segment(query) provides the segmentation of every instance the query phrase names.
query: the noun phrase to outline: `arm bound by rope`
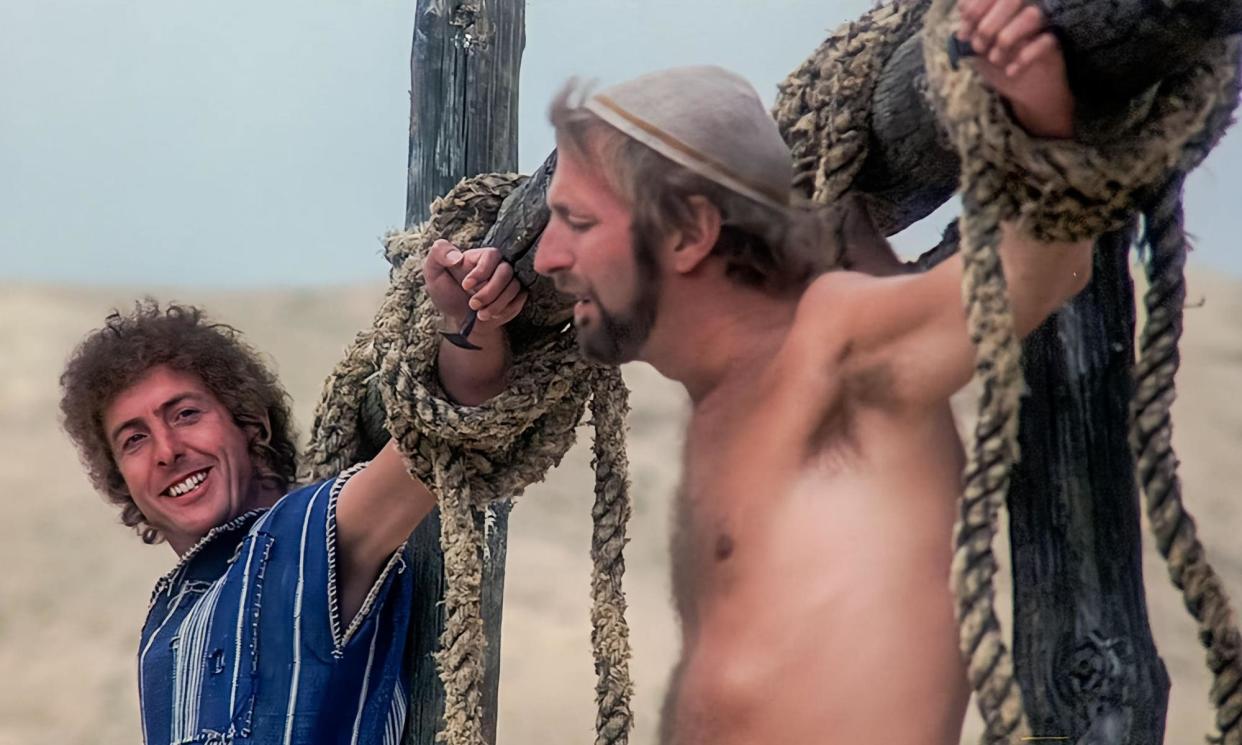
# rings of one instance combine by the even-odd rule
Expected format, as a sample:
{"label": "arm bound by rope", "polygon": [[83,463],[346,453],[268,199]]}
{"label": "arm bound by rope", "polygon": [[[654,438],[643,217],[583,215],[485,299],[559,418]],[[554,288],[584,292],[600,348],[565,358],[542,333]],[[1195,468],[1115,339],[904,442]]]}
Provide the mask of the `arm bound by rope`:
{"label": "arm bound by rope", "polygon": [[[1142,121],[1115,124],[1114,131],[1086,142],[1039,140],[1015,127],[1011,114],[969,65],[954,69],[944,50],[959,26],[953,0],[934,0],[925,18],[923,45],[929,97],[948,138],[961,159],[963,291],[972,337],[977,349],[976,377],[981,391],[979,414],[967,467],[954,536],[955,553],[951,576],[960,631],[959,642],[986,726],[985,742],[1012,742],[1032,732],[1013,675],[1014,667],[993,609],[992,577],[998,568],[990,547],[1009,484],[1010,469],[1018,457],[1018,414],[1023,385],[1018,344],[998,248],[1001,221],[1017,220],[1034,235],[1049,240],[1077,240],[1125,225],[1137,207],[1174,175],[1196,167],[1222,134],[1238,101],[1238,39],[1205,41],[1194,64],[1163,79]],[[1236,698],[1239,664],[1236,654],[1217,655],[1214,648],[1210,663],[1222,695],[1218,697],[1218,723],[1226,742],[1242,742]],[[1219,613],[1210,622],[1217,631],[1231,624],[1216,622],[1229,614]],[[1151,485],[1143,475],[1144,491],[1151,495]],[[1228,607],[1217,592],[1218,608]],[[1233,629],[1224,636],[1239,638]]]}
{"label": "arm bound by rope", "polygon": [[518,316],[529,294],[514,277],[513,267],[502,259],[499,248],[487,247],[461,250],[449,241],[441,239],[432,244],[423,268],[427,290],[448,326],[454,330],[461,328],[469,312],[478,312],[478,318],[468,338],[478,349],[465,349],[444,339],[440,341],[437,364],[439,381],[446,394],[457,403],[470,406],[483,403],[505,390],[511,360],[511,345],[504,325]]}
{"label": "arm bound by rope", "polygon": [[[387,253],[394,265],[390,286],[372,327],[362,331],[325,386],[306,459],[311,474],[328,472],[365,457],[363,409],[377,389],[390,433],[408,472],[428,485],[439,501],[445,572],[444,626],[434,660],[446,693],[439,740],[454,745],[482,745],[480,709],[485,641],[481,616],[482,561],[486,549],[482,508],[491,501],[512,499],[557,464],[574,440],[588,398],[596,431],[596,497],[593,509],[592,641],[597,662],[598,743],[625,743],[630,729],[629,648],[621,586],[626,523],[630,512],[624,453],[625,388],[617,370],[589,363],[580,354],[572,334],[562,333],[568,305],[558,294],[536,292],[508,328],[511,345],[500,369],[506,371],[503,389],[481,406],[467,404],[472,394],[455,387],[463,380],[443,355],[441,331],[455,314],[434,303],[425,268],[434,243],[442,238],[457,246],[488,244],[522,248],[539,235],[526,205],[542,206],[542,194],[522,187],[539,180],[501,174],[485,174],[464,180],[432,205],[430,220],[417,229],[388,236]],[[525,286],[539,281],[524,275],[523,261],[508,254]],[[487,390],[495,384],[486,373],[474,381]],[[506,307],[503,290],[492,301]],[[486,329],[486,317],[475,326]]]}
{"label": "arm bound by rope", "polygon": [[[815,313],[849,330],[842,347],[850,351],[845,368],[863,376],[883,368],[890,383],[890,402],[919,406],[936,405],[970,381],[976,359],[961,298],[963,259],[956,255],[923,274],[879,278],[850,273],[830,273],[813,285],[808,299],[820,307]],[[1066,78],[1064,61],[1053,37],[1044,30],[1042,14],[1021,9],[1006,18],[982,14],[988,5],[975,2],[977,16],[962,25],[982,56],[975,64],[990,86],[1002,96],[1020,125],[1034,136],[1062,136],[1072,131],[1074,104]],[[1088,283],[1091,270],[1091,241],[1043,242],[1027,236],[1018,224],[1009,220],[1001,225],[1000,252],[1013,309],[1013,332],[1024,337]],[[844,215],[843,237],[849,243],[883,241],[861,202],[854,203]]]}
{"label": "arm bound by rope", "polygon": [[[508,264],[501,262],[496,248],[459,249],[442,239],[432,246],[422,270],[434,310],[451,322],[458,322],[468,309],[479,310],[481,317],[471,337],[481,348],[470,352],[441,341],[437,362],[441,386],[458,404],[480,405],[504,391],[511,357],[504,325],[519,314],[527,296]],[[391,440],[341,491],[337,509],[338,561],[342,620],[348,624],[365,600],[376,578],[436,503],[428,485],[408,473],[397,444]]]}
{"label": "arm bound by rope", "polygon": [[[956,254],[925,273],[880,278],[851,273],[831,273],[811,287],[809,301],[821,303],[815,313],[849,329],[849,337],[843,341],[849,352],[845,362],[847,375],[863,376],[882,368],[891,384],[885,402],[918,407],[940,404],[970,381],[975,366],[975,352],[961,300],[962,257]],[[1001,254],[1014,312],[1014,332],[1021,337],[1036,329],[1047,317],[1085,287],[1091,276],[1091,243],[1042,243],[1024,236],[1010,223],[1002,228]]]}

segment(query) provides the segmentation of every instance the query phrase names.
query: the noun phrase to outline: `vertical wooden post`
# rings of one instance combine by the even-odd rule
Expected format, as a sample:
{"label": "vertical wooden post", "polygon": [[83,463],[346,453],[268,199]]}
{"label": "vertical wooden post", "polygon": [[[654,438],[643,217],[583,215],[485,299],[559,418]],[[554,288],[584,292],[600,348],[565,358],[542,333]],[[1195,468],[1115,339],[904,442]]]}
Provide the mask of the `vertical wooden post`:
{"label": "vertical wooden post", "polygon": [[[525,42],[524,0],[419,0],[416,9],[411,60],[411,106],[405,227],[413,227],[428,217],[430,203],[465,177],[485,172],[514,171],[517,167],[517,107],[520,64]],[[443,559],[439,546],[440,518],[437,510],[411,536],[415,593],[410,640],[412,671],[405,745],[432,745],[443,713],[444,693],[432,659],[444,621],[441,603],[444,588]],[[488,532],[489,556],[484,568],[482,612],[488,641],[484,685],[484,734],[487,742],[495,744],[505,559],[507,546],[508,504],[491,509]]]}
{"label": "vertical wooden post", "polygon": [[1158,745],[1162,742],[1170,681],[1154,646],[1148,622],[1143,584],[1138,495],[1131,452],[1127,441],[1134,347],[1133,289],[1127,266],[1130,235],[1116,232],[1098,240],[1093,280],[1089,287],[1025,341],[1024,368],[1029,394],[1023,401],[1020,430],[1022,459],[1014,471],[1009,503],[1014,579],[1014,660],[1033,735],[1092,745]]}
{"label": "vertical wooden post", "polygon": [[410,228],[427,218],[430,203],[465,177],[485,172],[512,171],[517,169],[518,88],[521,57],[524,47],[524,0],[419,0],[416,9],[411,66],[411,103],[406,222]]}

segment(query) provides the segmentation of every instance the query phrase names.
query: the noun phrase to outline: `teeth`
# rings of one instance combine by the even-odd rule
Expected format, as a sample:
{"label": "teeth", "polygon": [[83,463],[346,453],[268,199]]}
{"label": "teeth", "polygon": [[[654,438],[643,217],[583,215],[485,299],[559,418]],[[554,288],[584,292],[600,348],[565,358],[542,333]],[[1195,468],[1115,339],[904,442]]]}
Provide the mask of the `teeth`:
{"label": "teeth", "polygon": [[191,476],[169,488],[168,492],[170,496],[179,496],[190,491],[206,478],[206,472],[201,472]]}

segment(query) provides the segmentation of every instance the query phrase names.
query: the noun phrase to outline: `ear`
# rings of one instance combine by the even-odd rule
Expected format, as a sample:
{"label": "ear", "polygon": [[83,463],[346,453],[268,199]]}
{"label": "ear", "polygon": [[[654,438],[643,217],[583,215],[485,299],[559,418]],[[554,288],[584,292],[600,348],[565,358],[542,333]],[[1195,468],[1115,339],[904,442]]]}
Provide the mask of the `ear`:
{"label": "ear", "polygon": [[270,443],[272,435],[269,416],[266,411],[252,419],[248,419],[244,422],[243,427],[247,432],[251,443],[259,443],[266,445]]}
{"label": "ear", "polygon": [[675,271],[683,274],[688,273],[698,267],[711,252],[720,236],[722,217],[718,207],[702,195],[691,195],[687,201],[691,219],[676,233],[677,243],[673,248],[672,264]]}

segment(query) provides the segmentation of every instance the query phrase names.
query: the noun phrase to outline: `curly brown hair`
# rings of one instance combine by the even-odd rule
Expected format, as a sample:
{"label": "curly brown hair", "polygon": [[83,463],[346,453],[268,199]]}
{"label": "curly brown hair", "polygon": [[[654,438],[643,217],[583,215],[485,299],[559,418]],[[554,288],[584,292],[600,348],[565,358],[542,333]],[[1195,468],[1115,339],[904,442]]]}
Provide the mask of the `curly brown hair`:
{"label": "curly brown hair", "polygon": [[95,488],[121,510],[121,523],[134,528],[145,543],[152,544],[163,540],[158,530],[149,524],[131,496],[114,459],[104,431],[103,416],[110,403],[154,366],[165,365],[175,370],[195,374],[228,410],[238,426],[258,433],[250,439],[250,455],[260,478],[285,491],[294,483],[297,455],[288,394],[236,329],[228,325],[209,321],[200,308],[170,303],[164,310],[157,301],[147,298],[136,302],[132,313],[126,315],[114,310],[106,319],[104,327],[91,332],[72,354],[60,378],[62,426],[78,449],[82,461]]}

